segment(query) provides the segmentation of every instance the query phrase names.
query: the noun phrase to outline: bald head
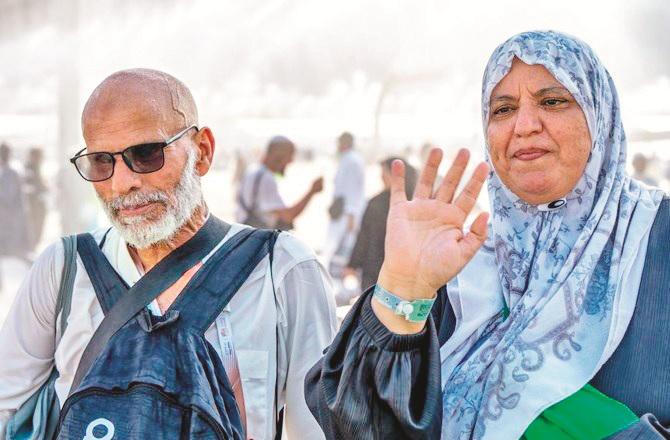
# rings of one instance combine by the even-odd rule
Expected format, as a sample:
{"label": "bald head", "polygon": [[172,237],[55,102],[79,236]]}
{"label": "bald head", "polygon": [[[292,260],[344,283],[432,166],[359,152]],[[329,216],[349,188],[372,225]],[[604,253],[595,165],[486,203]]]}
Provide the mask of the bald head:
{"label": "bald head", "polygon": [[120,119],[133,119],[159,124],[167,130],[173,131],[186,126],[198,124],[198,113],[192,94],[185,84],[176,78],[166,73],[150,69],[130,69],[117,72],[109,76],[98,85],[89,98],[85,105],[82,115],[82,127],[85,138],[91,126],[109,120],[111,115],[126,115]]}
{"label": "bald head", "polygon": [[263,162],[266,167],[272,171],[283,175],[288,164],[293,161],[295,150],[295,144],[289,139],[283,136],[274,136],[267,145],[265,156]]}
{"label": "bald head", "polygon": [[268,143],[266,150],[266,155],[274,157],[288,154],[292,153],[295,149],[294,143],[289,139],[284,136],[274,136]]}

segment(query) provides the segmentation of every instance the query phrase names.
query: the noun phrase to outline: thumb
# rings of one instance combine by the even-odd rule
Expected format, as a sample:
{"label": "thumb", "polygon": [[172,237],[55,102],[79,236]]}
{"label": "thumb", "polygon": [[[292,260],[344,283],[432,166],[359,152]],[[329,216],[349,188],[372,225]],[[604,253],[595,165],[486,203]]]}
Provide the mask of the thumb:
{"label": "thumb", "polygon": [[471,226],[469,231],[460,242],[461,252],[462,256],[468,261],[472,259],[481,246],[485,241],[487,237],[487,223],[489,215],[485,212],[479,214]]}

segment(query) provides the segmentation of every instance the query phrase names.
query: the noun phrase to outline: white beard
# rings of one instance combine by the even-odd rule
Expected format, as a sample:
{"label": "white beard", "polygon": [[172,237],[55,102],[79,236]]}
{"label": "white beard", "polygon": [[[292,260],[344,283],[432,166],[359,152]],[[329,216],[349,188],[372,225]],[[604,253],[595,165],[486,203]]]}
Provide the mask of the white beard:
{"label": "white beard", "polygon": [[[138,249],[145,249],[171,240],[177,232],[192,216],[195,210],[201,203],[203,199],[199,176],[196,171],[195,166],[197,155],[194,149],[188,148],[187,155],[187,161],[179,181],[172,194],[159,190],[146,193],[136,192],[107,201],[105,201],[98,197],[110,221],[127,243]],[[158,202],[166,206],[166,212],[158,219],[152,221],[141,215],[121,220],[118,215],[119,208],[128,208],[145,204],[150,202]]]}

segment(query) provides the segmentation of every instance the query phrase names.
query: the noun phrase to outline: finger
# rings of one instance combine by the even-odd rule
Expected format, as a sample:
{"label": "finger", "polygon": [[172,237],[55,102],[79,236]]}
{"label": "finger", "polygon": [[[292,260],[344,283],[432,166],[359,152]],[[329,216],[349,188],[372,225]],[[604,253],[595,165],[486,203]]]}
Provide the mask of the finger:
{"label": "finger", "polygon": [[466,149],[460,149],[457,154],[438,190],[435,198],[447,203],[451,203],[457,188],[462,178],[468,163],[470,155],[469,151]]}
{"label": "finger", "polygon": [[469,231],[460,242],[462,254],[467,260],[471,259],[485,241],[487,237],[487,225],[489,214],[485,212],[479,214],[471,226]]}
{"label": "finger", "polygon": [[487,163],[481,162],[475,169],[470,179],[462,191],[455,200],[454,204],[460,208],[467,216],[474,206],[481,189],[487,177],[489,169]]}
{"label": "finger", "polygon": [[400,160],[394,160],[391,167],[390,204],[391,206],[397,203],[408,201],[405,188],[405,168],[404,163]]}
{"label": "finger", "polygon": [[431,197],[433,193],[434,183],[442,158],[443,154],[442,150],[438,148],[435,148],[431,150],[426,163],[422,171],[414,193],[414,199],[427,199]]}
{"label": "finger", "polygon": [[471,225],[468,234],[473,234],[479,241],[484,242],[487,235],[487,224],[489,216],[488,212],[483,212],[479,214]]}

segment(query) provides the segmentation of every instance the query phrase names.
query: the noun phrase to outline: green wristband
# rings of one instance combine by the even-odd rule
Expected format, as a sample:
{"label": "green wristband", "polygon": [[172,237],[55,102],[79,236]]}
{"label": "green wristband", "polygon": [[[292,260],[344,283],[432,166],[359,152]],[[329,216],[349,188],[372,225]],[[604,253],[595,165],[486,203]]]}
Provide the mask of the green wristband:
{"label": "green wristband", "polygon": [[373,297],[383,305],[391,310],[397,315],[403,316],[408,322],[423,322],[427,320],[435,300],[436,299],[418,299],[411,301],[404,300],[378,285],[375,285]]}

